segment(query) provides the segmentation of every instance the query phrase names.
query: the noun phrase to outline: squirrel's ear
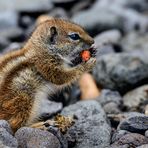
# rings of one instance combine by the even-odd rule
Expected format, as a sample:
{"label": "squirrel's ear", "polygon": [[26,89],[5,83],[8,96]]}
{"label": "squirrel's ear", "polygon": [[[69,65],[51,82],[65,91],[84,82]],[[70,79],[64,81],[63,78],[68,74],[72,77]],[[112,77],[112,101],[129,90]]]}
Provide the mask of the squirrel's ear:
{"label": "squirrel's ear", "polygon": [[54,44],[55,42],[55,37],[56,37],[58,33],[57,32],[57,28],[54,26],[53,25],[50,29],[50,43]]}
{"label": "squirrel's ear", "polygon": [[46,15],[42,15],[38,17],[36,23],[37,26],[44,22],[48,20],[52,20],[55,19],[51,16]]}

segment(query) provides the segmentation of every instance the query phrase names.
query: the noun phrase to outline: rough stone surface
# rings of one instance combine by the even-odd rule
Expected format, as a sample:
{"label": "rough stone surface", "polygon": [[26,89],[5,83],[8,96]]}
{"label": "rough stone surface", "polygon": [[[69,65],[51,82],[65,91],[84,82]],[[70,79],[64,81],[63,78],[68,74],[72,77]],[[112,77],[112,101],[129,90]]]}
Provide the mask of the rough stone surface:
{"label": "rough stone surface", "polygon": [[27,148],[25,147],[32,148],[41,148],[45,147],[46,148],[46,147],[55,148],[61,148],[61,145],[59,141],[56,136],[55,136],[51,133],[47,131],[39,130],[41,129],[36,129],[25,127],[21,128],[15,133],[15,136],[18,141],[18,146],[22,148]]}
{"label": "rough stone surface", "polygon": [[98,100],[100,104],[101,102],[102,107],[103,106],[108,103],[113,102],[118,105],[120,105],[122,102],[122,98],[120,94],[118,94],[120,93],[116,91],[112,91],[108,89],[104,89],[101,91],[101,95],[98,97],[97,101]]}
{"label": "rough stone surface", "polygon": [[148,139],[148,129],[145,133],[145,135]]}
{"label": "rough stone surface", "polygon": [[129,109],[132,110],[133,108],[133,110],[137,109],[137,111],[139,107],[143,105],[146,106],[147,103],[148,105],[147,99],[148,101],[148,85],[143,85],[145,86],[138,87],[138,88],[133,90],[129,92],[123,96],[123,100],[124,106],[125,106]]}
{"label": "rough stone surface", "polygon": [[78,118],[75,123],[74,126],[71,127],[68,132],[68,136],[69,134],[75,142],[76,140],[76,146],[75,144],[74,148],[83,148],[81,147],[90,148],[90,147],[97,148],[103,148],[109,146],[110,140],[111,129],[106,120],[106,117],[104,112],[100,105],[95,101],[80,101],[82,102],[77,102],[76,104],[68,106],[63,109],[62,114],[67,115],[74,115]]}
{"label": "rough stone surface", "polygon": [[142,145],[135,148],[148,148],[148,144],[146,144]]}
{"label": "rough stone surface", "polygon": [[4,128],[8,133],[12,134],[13,133],[10,126],[8,122],[4,120],[0,120],[0,128]]}
{"label": "rough stone surface", "polygon": [[121,137],[119,140],[112,144],[112,147],[123,146],[127,145],[133,147],[142,146],[140,145],[147,144],[148,142],[148,138],[147,138],[142,135],[135,133],[130,133],[128,134],[127,134]]}
{"label": "rough stone surface", "polygon": [[137,116],[139,115],[131,117],[130,117],[124,120],[119,124],[118,129],[125,130],[138,133],[144,134],[145,132],[148,128],[148,116],[143,116],[145,115],[141,116]]}
{"label": "rough stone surface", "polygon": [[114,142],[119,140],[119,139],[125,135],[131,133],[128,131],[124,130],[120,130],[118,131],[117,131],[113,134],[112,139],[112,143],[114,143]]}
{"label": "rough stone surface", "polygon": [[105,113],[110,114],[116,114],[121,113],[119,106],[115,103],[113,102],[112,102],[105,104],[103,107],[103,108],[105,112]]}
{"label": "rough stone surface", "polygon": [[[6,146],[13,148],[17,148],[18,144],[18,143],[15,137],[14,137],[7,131],[8,129],[8,127],[6,127],[6,129],[3,127],[0,127],[0,146],[3,145],[4,147],[8,147]],[[4,127],[5,125],[8,126],[4,123]]]}
{"label": "rough stone surface", "polygon": [[118,54],[112,54],[104,55],[98,59],[97,58],[97,63],[94,69],[93,73],[96,79],[97,83],[103,86],[103,87],[113,89],[118,90],[122,92],[125,92],[130,89],[135,87],[140,83],[145,83],[145,81],[148,81],[148,50],[143,50],[145,51],[139,51],[133,52],[130,54],[126,53]]}

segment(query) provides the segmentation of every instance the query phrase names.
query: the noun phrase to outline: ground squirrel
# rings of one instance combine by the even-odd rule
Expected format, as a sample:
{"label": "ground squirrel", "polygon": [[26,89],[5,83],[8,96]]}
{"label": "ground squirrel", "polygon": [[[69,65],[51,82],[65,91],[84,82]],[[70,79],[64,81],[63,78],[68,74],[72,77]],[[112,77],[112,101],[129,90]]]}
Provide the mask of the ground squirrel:
{"label": "ground squirrel", "polygon": [[30,38],[26,43],[22,49],[8,53],[0,58],[0,119],[4,119],[8,121],[14,131],[23,126],[30,126],[38,122],[39,117],[44,113],[48,113],[48,109],[51,107],[48,104],[48,97],[55,93],[60,89],[67,86],[70,86],[72,82],[73,82],[79,78],[83,72],[91,70],[95,63],[95,58],[91,58],[86,62],[78,61],[76,57],[82,50],[90,48],[94,41],[79,25],[60,19],[55,19],[53,18],[48,20],[42,21],[38,24],[35,30],[32,34]]}

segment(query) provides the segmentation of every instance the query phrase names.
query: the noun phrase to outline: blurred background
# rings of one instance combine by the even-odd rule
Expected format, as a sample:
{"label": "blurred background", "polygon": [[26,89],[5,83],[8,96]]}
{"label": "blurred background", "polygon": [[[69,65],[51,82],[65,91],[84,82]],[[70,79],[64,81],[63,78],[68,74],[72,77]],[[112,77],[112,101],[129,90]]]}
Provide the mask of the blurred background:
{"label": "blurred background", "polygon": [[[35,21],[40,15],[45,14],[55,17],[71,20],[81,25],[94,37],[103,32],[109,30],[115,30],[112,32],[110,34],[100,39],[100,38],[96,39],[97,46],[107,41],[114,42],[114,46],[112,50],[117,52],[131,50],[137,48],[148,48],[148,44],[146,41],[148,40],[148,36],[146,33],[148,29],[148,0],[87,0],[0,0],[0,50],[1,52],[12,49],[19,48],[22,44],[28,37],[33,30],[35,26]],[[112,49],[107,49],[110,51]]]}

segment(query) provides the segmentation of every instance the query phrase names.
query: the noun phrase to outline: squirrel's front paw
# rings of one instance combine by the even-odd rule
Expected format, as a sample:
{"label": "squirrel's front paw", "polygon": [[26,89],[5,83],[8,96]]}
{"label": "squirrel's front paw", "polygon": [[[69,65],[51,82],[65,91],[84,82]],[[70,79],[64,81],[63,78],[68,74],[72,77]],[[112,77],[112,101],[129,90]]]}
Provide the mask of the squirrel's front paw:
{"label": "squirrel's front paw", "polygon": [[90,58],[87,62],[83,63],[84,70],[87,71],[91,71],[95,65],[96,63],[96,58],[92,58],[94,57]]}

